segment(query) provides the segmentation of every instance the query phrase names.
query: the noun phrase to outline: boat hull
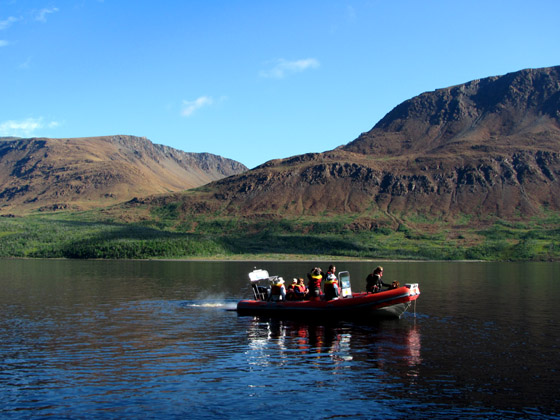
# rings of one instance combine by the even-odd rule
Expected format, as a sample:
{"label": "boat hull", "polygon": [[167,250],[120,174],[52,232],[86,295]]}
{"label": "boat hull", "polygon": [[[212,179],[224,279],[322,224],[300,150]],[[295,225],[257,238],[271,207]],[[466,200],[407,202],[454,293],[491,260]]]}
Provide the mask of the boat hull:
{"label": "boat hull", "polygon": [[291,316],[304,317],[318,316],[323,317],[350,318],[358,317],[363,319],[380,318],[400,318],[403,314],[418,297],[420,293],[417,285],[408,285],[399,288],[375,293],[362,293],[354,294],[350,297],[327,301],[321,300],[275,302],[254,300],[243,300],[237,303],[237,312],[241,315],[262,315],[287,317]]}

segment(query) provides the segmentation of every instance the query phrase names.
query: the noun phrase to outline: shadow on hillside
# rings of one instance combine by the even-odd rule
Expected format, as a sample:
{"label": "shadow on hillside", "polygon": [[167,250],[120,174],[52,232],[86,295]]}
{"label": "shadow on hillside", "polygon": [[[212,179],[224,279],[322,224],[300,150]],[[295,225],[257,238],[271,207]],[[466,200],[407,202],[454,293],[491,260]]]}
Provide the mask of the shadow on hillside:
{"label": "shadow on hillside", "polygon": [[219,255],[251,254],[256,255],[264,254],[343,255],[355,254],[366,251],[364,247],[358,246],[351,241],[303,234],[289,234],[265,232],[254,233],[238,232],[234,233],[210,232],[174,232],[158,229],[157,227],[113,222],[106,222],[61,220],[55,222],[60,226],[65,226],[59,230],[71,232],[47,246],[33,253],[33,257],[57,257],[87,259],[93,258],[128,259],[196,257],[209,257]]}
{"label": "shadow on hillside", "polygon": [[49,226],[55,223],[60,233],[50,239],[48,244],[33,252],[29,256],[50,258],[55,257],[88,259],[89,258],[130,259],[162,257],[176,257],[188,255],[205,255],[222,252],[217,244],[213,241],[196,234],[165,231],[155,227],[110,222],[60,220],[55,222],[50,221]]}

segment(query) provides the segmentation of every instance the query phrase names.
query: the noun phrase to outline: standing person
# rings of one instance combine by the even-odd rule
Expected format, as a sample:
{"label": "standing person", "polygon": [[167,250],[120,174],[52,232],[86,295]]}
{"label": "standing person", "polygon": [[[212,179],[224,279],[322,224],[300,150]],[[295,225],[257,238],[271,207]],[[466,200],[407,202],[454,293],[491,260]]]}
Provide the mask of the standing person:
{"label": "standing person", "polygon": [[309,294],[310,300],[320,300],[321,294],[322,294],[321,289],[321,283],[324,278],[324,274],[320,267],[316,267],[307,275],[309,280]]}
{"label": "standing person", "polygon": [[392,285],[386,284],[382,281],[383,271],[383,267],[379,266],[374,269],[374,271],[366,277],[366,284],[367,282],[366,288],[367,292],[374,293],[380,291],[382,286],[389,287]]}
{"label": "standing person", "polygon": [[336,268],[334,265],[330,265],[326,277],[326,279],[324,284],[325,300],[330,300],[337,299],[339,295],[339,285],[338,280],[336,276]]}

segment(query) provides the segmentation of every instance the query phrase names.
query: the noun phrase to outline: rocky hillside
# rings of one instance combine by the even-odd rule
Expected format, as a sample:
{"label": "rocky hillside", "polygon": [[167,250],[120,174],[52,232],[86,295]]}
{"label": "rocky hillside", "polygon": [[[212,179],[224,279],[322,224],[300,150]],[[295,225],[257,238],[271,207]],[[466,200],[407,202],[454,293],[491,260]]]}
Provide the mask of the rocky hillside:
{"label": "rocky hillside", "polygon": [[558,135],[560,115],[560,96],[559,77],[560,67],[521,71],[501,76],[472,81],[465,84],[422,94],[399,105],[390,112],[370,131],[365,133],[342,149],[348,151],[371,155],[377,154],[393,156],[414,155],[443,156],[465,154],[470,155],[472,151],[480,150],[484,153],[510,152],[515,148],[558,151]]}
{"label": "rocky hillside", "polygon": [[165,146],[154,144],[145,138],[126,136],[59,139],[35,138],[28,139],[10,138],[0,138],[0,214],[17,213],[31,210],[86,209],[107,205],[153,194],[166,193],[197,187],[216,180],[246,171],[247,167],[237,162],[207,153],[187,153]]}
{"label": "rocky hillside", "polygon": [[204,191],[145,201],[156,206],[183,199],[183,214],[220,211],[224,214],[241,215],[248,217],[279,217],[309,215],[355,214],[362,228],[375,225],[375,215],[384,214],[398,222],[399,214],[417,214],[444,217],[465,214],[513,219],[537,214],[544,209],[560,210],[560,67],[525,70],[497,77],[491,77],[422,94],[401,104],[391,111],[371,130],[345,146],[326,153],[304,155],[269,162],[248,172],[210,184]]}

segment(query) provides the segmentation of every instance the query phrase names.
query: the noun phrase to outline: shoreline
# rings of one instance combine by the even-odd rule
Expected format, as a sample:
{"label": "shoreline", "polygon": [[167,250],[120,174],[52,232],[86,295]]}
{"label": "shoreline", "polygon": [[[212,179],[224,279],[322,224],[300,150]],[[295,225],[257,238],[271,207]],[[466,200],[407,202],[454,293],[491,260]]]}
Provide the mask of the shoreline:
{"label": "shoreline", "polygon": [[149,258],[129,259],[125,258],[121,259],[101,258],[45,258],[23,257],[0,257],[0,261],[5,260],[16,260],[59,261],[63,260],[68,261],[103,261],[107,262],[122,261],[133,261],[144,262],[148,261],[159,262],[276,262],[286,262],[290,263],[295,262],[353,262],[376,263],[395,263],[402,262],[409,263],[413,262],[420,263],[494,263],[498,262],[505,263],[534,262],[532,263],[559,262],[559,261],[511,261],[489,260],[443,260],[399,259],[390,259],[384,258],[374,259],[370,258],[364,259],[352,257],[338,257],[327,256],[321,257],[317,256],[312,258],[309,257],[297,256],[292,255],[288,258],[242,256],[233,258],[217,257],[195,257],[189,258],[185,257],[173,258]]}

